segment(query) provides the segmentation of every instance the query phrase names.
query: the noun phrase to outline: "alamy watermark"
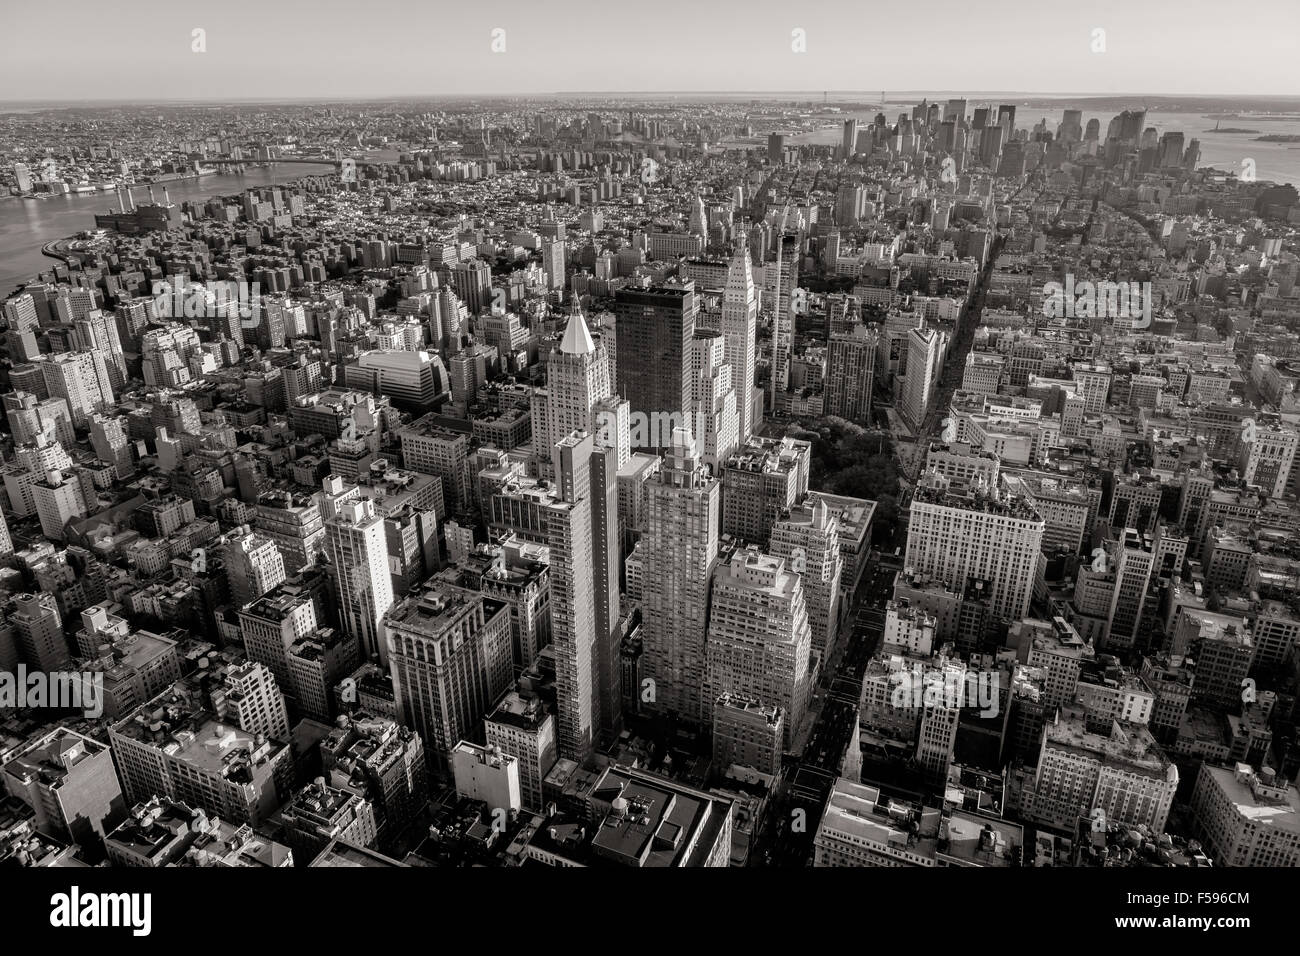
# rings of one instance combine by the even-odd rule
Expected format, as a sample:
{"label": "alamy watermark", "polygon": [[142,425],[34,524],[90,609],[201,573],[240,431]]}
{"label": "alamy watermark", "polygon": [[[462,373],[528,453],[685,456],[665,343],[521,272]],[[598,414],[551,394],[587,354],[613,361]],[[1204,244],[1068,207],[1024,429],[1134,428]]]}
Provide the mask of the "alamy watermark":
{"label": "alamy watermark", "polygon": [[104,695],[104,674],[97,671],[29,671],[25,664],[18,664],[16,672],[0,671],[0,709],[45,708],[64,710],[82,709],[85,717],[95,719],[103,715]]}
{"label": "alamy watermark", "polygon": [[1132,328],[1136,330],[1148,328],[1152,325],[1153,294],[1151,282],[1128,281],[1114,282],[1106,280],[1095,283],[1088,281],[1076,283],[1073,274],[1066,274],[1065,283],[1047,282],[1043,288],[1043,312],[1049,318],[1097,317],[1132,319]]}
{"label": "alamy watermark", "polygon": [[[674,432],[679,429],[689,431],[697,442],[708,433],[708,416],[703,412],[696,412],[693,424],[689,416],[679,412],[655,412],[647,413],[638,411],[626,413],[629,447],[634,448],[667,448],[673,445]],[[613,411],[603,410],[596,414],[596,436],[598,444],[608,447],[616,447],[619,435],[621,415]]]}
{"label": "alamy watermark", "polygon": [[956,709],[969,708],[978,709],[981,717],[995,717],[999,712],[999,697],[1000,677],[997,671],[956,670],[928,669],[918,662],[894,675],[897,681],[891,694],[891,704],[898,709]]}
{"label": "alamy watermark", "polygon": [[169,280],[154,280],[150,286],[157,318],[213,318],[225,316],[238,316],[245,327],[258,326],[261,300],[260,283],[230,280],[211,280],[201,284],[190,282],[186,276],[174,276]]}

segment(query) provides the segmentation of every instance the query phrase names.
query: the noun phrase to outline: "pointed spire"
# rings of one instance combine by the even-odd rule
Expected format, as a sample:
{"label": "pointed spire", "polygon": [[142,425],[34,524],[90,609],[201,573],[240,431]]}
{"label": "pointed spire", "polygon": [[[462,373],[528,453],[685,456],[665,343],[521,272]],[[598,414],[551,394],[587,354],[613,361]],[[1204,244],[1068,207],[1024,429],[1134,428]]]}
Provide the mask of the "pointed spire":
{"label": "pointed spire", "polygon": [[564,354],[577,355],[594,353],[595,346],[575,295],[571,300],[570,317],[560,345],[560,351]]}

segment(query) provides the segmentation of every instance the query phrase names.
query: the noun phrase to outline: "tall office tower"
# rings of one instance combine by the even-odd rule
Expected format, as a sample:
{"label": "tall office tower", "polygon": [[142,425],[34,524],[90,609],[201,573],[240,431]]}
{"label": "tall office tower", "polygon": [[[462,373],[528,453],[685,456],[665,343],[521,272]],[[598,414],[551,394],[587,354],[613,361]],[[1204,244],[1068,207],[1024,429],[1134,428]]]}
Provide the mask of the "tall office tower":
{"label": "tall office tower", "polygon": [[722,532],[750,543],[766,546],[774,522],[800,501],[808,489],[812,445],[807,441],[790,438],[772,439],[754,437],[741,447],[724,463],[721,474],[723,486]]}
{"label": "tall office tower", "polygon": [[942,333],[934,329],[913,329],[908,330],[907,357],[907,372],[903,379],[900,411],[911,427],[918,431],[924,423],[933,393],[941,371]]}
{"label": "tall office tower", "polygon": [[590,457],[591,537],[591,561],[595,602],[594,645],[600,734],[604,741],[613,740],[621,730],[622,703],[620,651],[623,637],[620,625],[620,574],[622,566],[619,536],[618,452],[611,447],[594,447]]}
{"label": "tall office tower", "polygon": [[1182,166],[1184,147],[1184,137],[1182,131],[1168,131],[1161,135],[1158,146],[1159,158],[1158,164],[1160,169],[1178,168]]}
{"label": "tall office tower", "polygon": [[90,414],[102,407],[113,403],[114,399],[103,354],[97,352],[82,351],[58,353],[48,356],[40,364],[49,396],[66,399],[75,427],[87,428]]}
{"label": "tall office tower", "polygon": [[941,153],[952,153],[954,149],[956,123],[950,119],[940,123],[934,139],[934,146]]}
{"label": "tall office tower", "polygon": [[9,621],[16,627],[19,657],[31,668],[47,672],[66,669],[72,660],[63,632],[61,614],[54,594],[42,593],[37,594],[25,593],[13,597],[13,610],[9,615]]}
{"label": "tall office tower", "polygon": [[437,423],[435,414],[431,413],[416,420],[400,430],[403,466],[407,469],[441,477],[443,497],[449,515],[456,515],[472,505],[469,464],[469,435],[445,427]]}
{"label": "tall office tower", "polygon": [[596,449],[592,436],[574,432],[557,443],[553,453],[554,483],[518,478],[509,482],[486,501],[489,528],[498,531],[513,530],[523,539],[547,546],[550,550],[549,593],[552,639],[555,651],[558,713],[558,743],[562,756],[581,759],[592,749],[596,730],[616,724],[617,716],[603,714],[603,703],[613,691],[601,681],[616,681],[618,675],[609,673],[616,652],[610,646],[617,633],[617,612],[614,591],[617,581],[617,552],[612,549],[608,526],[617,519],[609,514],[612,462],[606,449]]}
{"label": "tall office tower", "polygon": [[780,165],[785,161],[785,136],[777,133],[771,133],[768,138],[767,145],[767,156],[769,164]]}
{"label": "tall office tower", "polygon": [[722,333],[710,330],[698,330],[693,343],[692,362],[694,392],[691,425],[704,462],[717,472],[721,465],[734,451],[738,443],[738,415],[731,367],[725,361],[725,338]]}
{"label": "tall office tower", "polygon": [[1067,143],[1079,142],[1083,137],[1082,111],[1077,109],[1066,109],[1063,114],[1063,119],[1058,130],[1057,139]]}
{"label": "tall office tower", "polygon": [[485,262],[476,258],[466,261],[456,262],[451,268],[450,273],[451,287],[470,313],[476,315],[488,310],[491,305],[492,296],[491,283],[491,267]]}
{"label": "tall office tower", "polygon": [[904,567],[918,574],[930,574],[956,593],[964,593],[971,578],[987,581],[991,613],[1013,620],[1026,617],[1031,602],[1045,523],[1027,499],[976,483],[959,491],[952,489],[948,480],[938,475],[925,475],[918,486],[911,505]]}
{"label": "tall office tower", "polygon": [[1100,126],[1099,120],[1094,117],[1088,121],[1085,128],[1084,137],[1084,142],[1095,142],[1099,140]]}
{"label": "tall office tower", "polygon": [[293,753],[286,742],[240,731],[205,708],[201,693],[180,682],[109,727],[109,741],[118,767],[125,798],[132,805],[159,795],[200,807],[229,821],[257,826],[270,819],[290,793],[293,776]]}
{"label": "tall office tower", "polygon": [[691,354],[696,322],[696,297],[692,289],[656,287],[648,290],[624,289],[617,291],[615,300],[616,332],[619,354],[616,364],[617,393],[629,403],[633,421],[642,421],[646,448],[661,449],[669,445],[673,431],[678,425],[687,425],[693,387],[691,372]]}
{"label": "tall office tower", "polygon": [[451,751],[461,739],[477,735],[479,723],[509,686],[513,676],[509,609],[501,602],[485,598],[480,593],[431,579],[419,593],[409,595],[393,606],[382,621],[396,702],[404,724],[416,730],[423,740],[427,763],[445,775],[449,768]]}
{"label": "tall office tower", "polygon": [[858,122],[856,118],[850,118],[844,122],[843,127],[842,150],[842,158],[847,159],[853,156],[856,151],[856,147],[858,131]]}
{"label": "tall office tower", "polygon": [[988,122],[990,111],[990,107],[977,107],[973,112],[972,124],[971,125],[973,130],[983,130],[988,126]]}
{"label": "tall office tower", "polygon": [[865,201],[865,190],[861,186],[854,184],[841,185],[837,193],[835,209],[835,220],[837,224],[847,227],[855,225],[862,214]]}
{"label": "tall office tower", "polygon": [[693,198],[688,224],[688,232],[693,235],[708,236],[708,218],[703,198],[697,194]]}
{"label": "tall office tower", "polygon": [[1115,581],[1105,645],[1107,649],[1132,647],[1136,640],[1156,556],[1145,544],[1142,534],[1133,528],[1126,528],[1113,556],[1115,565]]}
{"label": "tall office tower", "polygon": [[33,738],[8,757],[3,769],[3,784],[8,794],[21,800],[35,812],[35,823],[40,831],[80,846],[87,861],[93,864],[102,858],[104,837],[124,819],[127,812],[110,749],[107,745],[69,729],[60,727]]}
{"label": "tall office tower", "polygon": [[241,532],[232,536],[223,549],[223,563],[231,591],[232,605],[236,608],[241,608],[263,596],[286,579],[283,557],[275,541],[269,537],[255,533],[245,527]]}
{"label": "tall office tower", "polygon": [[100,459],[114,465],[118,479],[128,478],[134,471],[132,448],[127,431],[125,416],[107,416],[96,412],[90,417],[91,444]]}
{"label": "tall office tower", "polygon": [[616,468],[621,469],[627,465],[631,458],[632,437],[630,404],[616,395],[611,395],[595,404],[593,408],[593,419],[595,426],[595,436],[598,447],[610,449],[614,454]]}
{"label": "tall office tower", "polygon": [[997,122],[999,126],[1004,128],[1006,137],[1009,140],[1014,133],[1015,129],[1016,105],[999,105],[997,117]]}
{"label": "tall office tower", "polygon": [[600,435],[604,422],[597,422],[592,412],[596,404],[614,395],[611,364],[604,342],[594,342],[575,297],[563,338],[546,360],[547,382],[545,392],[536,392],[532,400],[534,451],[545,474],[549,474],[554,444],[562,437],[578,430]]}
{"label": "tall office tower", "polygon": [[848,332],[831,334],[827,351],[827,377],[825,387],[825,414],[838,416],[860,425],[871,426],[871,402],[874,383],[874,373],[879,337],[878,329],[858,323],[852,326]]}
{"label": "tall office tower", "polygon": [[34,507],[40,518],[42,533],[53,541],[65,541],[67,525],[70,520],[87,516],[89,510],[81,482],[75,472],[50,469],[43,480],[36,481],[31,485]]}
{"label": "tall office tower", "polygon": [[270,668],[261,662],[247,661],[228,668],[224,674],[224,685],[210,690],[213,710],[217,717],[236,726],[247,733],[286,741],[290,739],[288,714],[283,695]]}
{"label": "tall office tower", "polygon": [[764,705],[780,707],[786,714],[783,745],[789,749],[806,713],[812,682],[809,671],[811,634],[800,576],[788,570],[783,559],[772,557],[753,547],[736,551],[728,562],[714,571],[706,650],[704,700],[714,702],[723,694],[733,693],[755,698]]}
{"label": "tall office tower", "polygon": [[981,132],[980,141],[980,161],[990,169],[995,171],[998,167],[1003,145],[1007,138],[1005,128],[999,125],[985,127]]}
{"label": "tall office tower", "polygon": [[732,382],[736,397],[738,440],[743,443],[753,433],[757,420],[754,404],[754,387],[758,304],[746,233],[742,228],[735,237],[735,248],[727,270],[722,309],[722,327],[726,348],[726,361],[732,371]]}
{"label": "tall office tower", "polygon": [[808,612],[813,649],[822,661],[826,660],[834,646],[841,615],[840,587],[843,569],[843,561],[840,550],[839,520],[821,497],[814,497],[792,510],[772,526],[770,553],[784,560],[788,569],[800,576]]}
{"label": "tall office tower", "polygon": [[1155,148],[1158,144],[1158,131],[1153,127],[1146,126],[1146,110],[1140,111],[1125,111],[1127,115],[1122,123],[1123,139],[1137,141],[1141,148]]}
{"label": "tall office tower", "polygon": [[701,725],[709,720],[713,701],[703,698],[709,593],[718,551],[720,483],[702,464],[688,429],[678,429],[674,434],[671,452],[665,457],[660,473],[647,484],[647,526],[642,537],[646,554],[642,620],[641,687],[630,689],[648,710],[677,714],[681,719]]}
{"label": "tall office tower", "polygon": [[832,272],[835,270],[840,257],[841,235],[839,229],[832,229],[825,236],[823,244],[821,261],[825,269]]}
{"label": "tall office tower", "polygon": [[121,389],[127,380],[127,368],[116,322],[113,317],[98,309],[92,309],[82,318],[77,319],[74,326],[76,339],[79,349],[90,352],[98,352],[103,356],[110,386],[115,389]]}
{"label": "tall office tower", "polygon": [[773,320],[772,371],[770,390],[769,408],[775,408],[777,391],[786,391],[789,383],[789,365],[793,341],[795,299],[794,292],[798,282],[798,261],[800,242],[799,235],[786,234],[779,237],[779,249],[776,261],[777,274],[776,285],[777,292]]}
{"label": "tall office tower", "polygon": [[582,761],[590,751],[602,719],[600,688],[602,650],[607,650],[606,636],[596,632],[592,534],[592,493],[591,470],[594,442],[591,436],[574,433],[558,441],[553,451],[553,465],[559,498],[548,503],[544,513],[547,544],[551,553],[551,591],[552,637],[556,653],[556,686],[558,713],[558,744],[561,756]]}
{"label": "tall office tower", "polygon": [[1194,172],[1200,164],[1201,156],[1200,140],[1196,138],[1192,138],[1189,143],[1182,160],[1182,165],[1184,170],[1190,172]]}
{"label": "tall office tower", "polygon": [[11,535],[5,518],[3,512],[0,512],[0,566],[7,566],[14,553],[14,549]]}
{"label": "tall office tower", "polygon": [[543,239],[541,252],[542,256],[542,265],[547,281],[548,288],[552,290],[562,290],[565,285],[566,257],[566,242],[562,239]]}
{"label": "tall office tower", "polygon": [[[383,640],[382,620],[393,603],[392,583],[389,572],[384,520],[376,511],[373,500],[368,498],[341,499],[335,508],[327,507],[334,514],[325,521],[327,550],[336,584],[340,626],[348,637],[359,640],[366,655],[372,658],[377,654],[382,666],[388,666],[388,648]],[[342,480],[334,475],[334,488],[327,477],[326,500],[335,495],[343,498]]]}
{"label": "tall office tower", "polygon": [[[924,779],[930,786],[939,786],[947,779],[949,767],[953,759],[961,708],[941,699],[917,708],[916,743],[913,758]],[[940,657],[938,667],[928,672],[927,677],[944,687],[964,687],[967,671],[965,664]]]}

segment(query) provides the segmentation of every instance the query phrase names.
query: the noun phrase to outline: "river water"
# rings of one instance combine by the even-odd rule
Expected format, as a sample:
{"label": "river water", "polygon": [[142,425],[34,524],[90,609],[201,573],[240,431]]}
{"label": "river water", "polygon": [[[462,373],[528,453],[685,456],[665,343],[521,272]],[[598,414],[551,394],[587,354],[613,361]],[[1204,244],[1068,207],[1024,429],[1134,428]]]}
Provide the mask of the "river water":
{"label": "river water", "polygon": [[[90,194],[39,199],[0,198],[0,296],[7,294],[20,282],[56,265],[59,261],[42,254],[41,246],[50,241],[71,236],[80,231],[94,229],[94,215],[117,208],[118,200],[115,190]],[[251,168],[242,173],[216,173],[195,179],[171,181],[165,184],[172,202],[202,201],[218,195],[237,194],[248,188],[286,182],[306,176],[330,174],[330,167],[316,164],[286,163],[268,167]],[[133,191],[136,202],[146,201],[146,189],[137,186]],[[153,186],[155,197],[161,202],[163,183]]]}

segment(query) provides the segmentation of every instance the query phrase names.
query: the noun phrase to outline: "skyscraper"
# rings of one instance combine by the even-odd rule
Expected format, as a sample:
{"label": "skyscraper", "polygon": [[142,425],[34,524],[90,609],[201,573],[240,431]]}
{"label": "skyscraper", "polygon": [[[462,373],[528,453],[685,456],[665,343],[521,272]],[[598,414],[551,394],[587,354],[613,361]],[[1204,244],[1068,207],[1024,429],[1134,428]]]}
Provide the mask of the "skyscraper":
{"label": "skyscraper", "polygon": [[840,548],[838,518],[820,497],[811,497],[773,525],[769,550],[773,556],[784,559],[788,569],[800,576],[811,630],[812,650],[824,661],[831,651],[839,628],[840,608],[840,588],[843,566]]}
{"label": "skyscraper", "polygon": [[933,391],[938,381],[943,350],[942,332],[928,328],[914,329],[908,330],[907,355],[907,372],[901,384],[900,413],[914,429],[920,429],[924,422],[928,411]]}
{"label": "skyscraper", "polygon": [[591,749],[600,718],[597,685],[600,673],[593,587],[591,543],[592,512],[591,463],[594,442],[591,436],[574,433],[558,441],[553,452],[554,469],[560,497],[547,511],[547,542],[551,552],[551,582],[552,636],[556,651],[556,684],[558,711],[558,743],[561,756],[582,760]]}
{"label": "skyscraper", "polygon": [[79,428],[88,427],[90,414],[114,400],[104,355],[98,351],[59,352],[46,357],[41,366],[49,396],[66,399],[75,426]]}
{"label": "skyscraper", "polygon": [[831,334],[827,351],[827,376],[825,390],[825,410],[828,415],[835,415],[861,425],[871,426],[871,401],[874,384],[874,373],[879,336],[877,329],[857,323],[846,333]]}
{"label": "skyscraper", "polygon": [[708,218],[703,198],[697,194],[693,198],[688,225],[688,230],[692,235],[707,236],[708,230]]}
{"label": "skyscraper", "polygon": [[811,688],[809,669],[811,634],[800,576],[788,570],[784,560],[767,555],[752,547],[734,552],[729,562],[714,571],[707,641],[704,699],[711,704],[724,694],[733,693],[754,698],[764,705],[781,707],[786,716],[783,745],[789,748],[806,712]]}
{"label": "skyscraper", "polygon": [[8,618],[16,626],[19,657],[30,667],[47,672],[68,668],[71,658],[68,645],[63,633],[62,618],[55,595],[43,593],[25,593],[13,597],[13,609]]}
{"label": "skyscraper", "polygon": [[[599,727],[613,725],[601,712],[609,689],[601,686],[602,677],[612,679],[608,672],[613,625],[609,595],[611,551],[608,534],[608,516],[599,516],[611,503],[607,487],[611,462],[587,434],[575,432],[560,439],[553,448],[553,483],[515,478],[486,501],[489,528],[515,531],[522,538],[548,546],[550,556],[550,601],[552,638],[556,659],[557,743],[561,756],[581,761],[591,751]],[[602,469],[593,481],[592,468]],[[610,634],[597,633],[610,626]],[[596,542],[593,526],[601,536]],[[603,618],[598,625],[598,606]]]}
{"label": "skyscraper", "polygon": [[925,475],[918,486],[911,504],[904,567],[918,574],[931,574],[956,593],[964,593],[971,578],[988,582],[990,609],[994,614],[1014,620],[1027,616],[1035,581],[1045,523],[1028,499],[1006,493],[1000,488],[975,484],[959,493],[950,489],[948,480],[938,475]]}
{"label": "skyscraper", "polygon": [[548,287],[552,290],[563,290],[565,283],[566,257],[566,242],[562,239],[542,239],[542,264],[547,280]]}
{"label": "skyscraper", "polygon": [[331,475],[325,482],[324,504],[327,551],[337,588],[339,620],[343,631],[347,636],[360,641],[367,657],[378,655],[382,666],[388,666],[388,648],[383,640],[381,623],[384,615],[394,603],[383,517],[376,512],[373,500],[357,496],[355,484],[345,489],[343,479]]}
{"label": "skyscraper", "polygon": [[396,701],[403,723],[416,731],[424,741],[425,756],[430,765],[446,774],[452,750],[460,740],[476,734],[478,725],[509,686],[513,675],[509,608],[503,603],[474,592],[433,579],[418,592],[405,597],[390,609],[383,619],[387,659],[391,670]]}
{"label": "skyscraper", "polygon": [[717,560],[720,495],[720,481],[703,467],[688,429],[677,429],[659,475],[647,483],[647,524],[643,537],[646,556],[642,635],[644,648],[641,663],[642,687],[631,689],[647,710],[672,713],[686,721],[702,725],[709,719],[713,701],[702,697],[705,674],[706,614],[713,570]]}
{"label": "skyscraper", "polygon": [[227,542],[223,552],[224,568],[230,585],[233,606],[239,608],[258,599],[283,581],[286,577],[283,558],[275,541],[269,537],[256,534],[244,527]]}
{"label": "skyscraper", "polygon": [[734,450],[738,443],[737,412],[731,367],[725,362],[725,338],[720,332],[702,329],[697,331],[693,346],[693,383],[694,391],[691,424],[703,459],[715,472]]}
{"label": "skyscraper", "polygon": [[798,260],[800,241],[798,234],[784,234],[779,239],[778,252],[775,265],[777,270],[775,307],[773,315],[772,363],[769,408],[775,408],[777,392],[786,390],[789,380],[789,368],[793,335],[795,302],[794,291],[798,282]]}
{"label": "skyscraper", "polygon": [[692,398],[691,353],[696,321],[695,291],[687,288],[654,287],[648,290],[623,289],[617,293],[615,303],[618,360],[616,364],[618,394],[629,402],[631,414],[643,423],[646,447],[658,449],[668,446],[675,426],[688,424]]}
{"label": "skyscraper", "polygon": [[594,341],[575,298],[562,340],[547,359],[547,389],[534,394],[532,422],[534,449],[545,474],[550,472],[553,445],[562,437],[576,430],[597,434],[602,424],[593,420],[593,409],[596,404],[614,394],[610,361],[604,343]]}
{"label": "skyscraper", "polygon": [[785,136],[778,133],[772,133],[768,135],[767,148],[767,154],[768,162],[774,165],[779,165],[783,163],[785,158]]}
{"label": "skyscraper", "polygon": [[858,131],[858,122],[856,118],[850,118],[845,121],[843,126],[842,157],[847,160],[855,154]]}
{"label": "skyscraper", "polygon": [[735,238],[735,248],[727,270],[722,310],[722,329],[725,341],[726,361],[730,368],[737,410],[738,440],[743,443],[753,432],[756,421],[753,389],[756,359],[757,311],[757,295],[753,277],[746,233],[742,229]]}
{"label": "skyscraper", "polygon": [[78,345],[83,351],[100,353],[103,357],[110,387],[120,389],[127,381],[127,368],[115,318],[98,309],[91,309],[74,323]]}

